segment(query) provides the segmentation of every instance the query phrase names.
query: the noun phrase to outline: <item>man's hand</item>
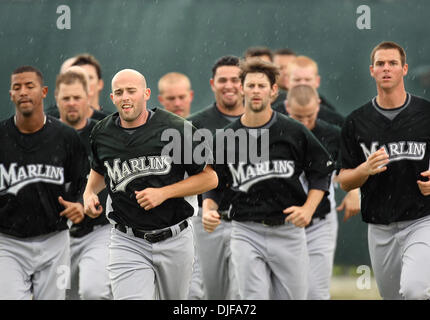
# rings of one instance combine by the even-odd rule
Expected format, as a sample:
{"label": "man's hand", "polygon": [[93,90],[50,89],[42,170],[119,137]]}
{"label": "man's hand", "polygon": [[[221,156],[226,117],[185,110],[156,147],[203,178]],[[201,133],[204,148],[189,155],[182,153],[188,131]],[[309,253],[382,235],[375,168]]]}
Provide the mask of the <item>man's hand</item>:
{"label": "man's hand", "polygon": [[209,210],[207,211],[203,211],[202,216],[202,220],[203,226],[206,231],[210,233],[214,231],[219,224],[221,223],[221,219],[219,213],[215,210]]}
{"label": "man's hand", "polygon": [[76,224],[82,221],[84,217],[84,209],[81,203],[77,202],[71,202],[64,200],[60,195],[58,198],[58,202],[65,208],[64,210],[60,212],[60,216],[64,216],[69,219],[75,224]]}
{"label": "man's hand", "polygon": [[386,163],[387,165],[389,161],[389,157],[384,148],[383,147],[378,150],[370,155],[367,160],[364,164],[364,168],[368,176],[374,175],[382,172],[386,170],[387,170]]}
{"label": "man's hand", "polygon": [[[423,195],[426,196],[430,195],[430,180],[426,181],[422,181],[418,180],[417,183],[420,190]],[[421,172],[421,176],[425,177],[428,179],[430,176],[430,170],[426,170],[428,171]]]}
{"label": "man's hand", "polygon": [[167,197],[163,191],[163,188],[147,188],[141,191],[135,191],[137,201],[140,206],[141,207],[145,209],[143,210],[149,210],[154,208],[158,206],[164,202],[167,198]]}
{"label": "man's hand", "polygon": [[287,222],[292,222],[295,226],[300,227],[304,227],[308,225],[312,219],[313,211],[304,206],[292,206],[287,208],[282,212],[287,215],[288,215],[286,219],[284,220]]}
{"label": "man's hand", "polygon": [[346,194],[342,202],[336,209],[338,211],[345,211],[343,220],[344,222],[346,221],[353,216],[355,216],[359,211],[360,213],[360,193],[358,188],[350,191]]}
{"label": "man's hand", "polygon": [[103,212],[103,208],[101,204],[100,203],[98,196],[94,194],[87,196],[84,193],[84,213],[90,217],[92,218],[96,218]]}

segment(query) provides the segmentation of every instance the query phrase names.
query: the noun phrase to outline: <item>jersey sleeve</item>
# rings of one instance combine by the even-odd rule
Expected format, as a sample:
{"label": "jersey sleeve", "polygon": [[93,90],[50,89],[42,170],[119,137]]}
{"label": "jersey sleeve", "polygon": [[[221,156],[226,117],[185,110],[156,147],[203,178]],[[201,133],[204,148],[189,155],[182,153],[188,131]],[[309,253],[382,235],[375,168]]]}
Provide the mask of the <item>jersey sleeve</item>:
{"label": "jersey sleeve", "polygon": [[354,135],[354,124],[352,120],[348,117],[343,127],[342,127],[340,143],[340,162],[339,167],[345,169],[352,169],[356,167],[361,164],[361,158],[358,149],[357,151],[357,146]]}
{"label": "jersey sleeve", "polygon": [[211,164],[213,162],[212,151],[207,139],[212,140],[211,134],[205,134],[204,129],[198,129],[191,124],[190,122],[186,121],[186,125],[191,126],[192,137],[187,137],[185,132],[184,145],[182,149],[182,158],[184,161],[184,166],[187,173],[191,176],[199,173],[204,170],[207,164]]}
{"label": "jersey sleeve", "polygon": [[81,201],[84,190],[86,185],[87,177],[90,168],[88,158],[87,152],[77,132],[72,131],[69,138],[70,144],[68,148],[68,157],[65,177],[66,193],[67,200],[72,201]]}
{"label": "jersey sleeve", "polygon": [[329,191],[330,180],[331,174],[334,169],[334,162],[331,156],[328,152],[312,133],[308,130],[304,131],[306,142],[305,154],[304,161],[304,171],[307,179],[309,183],[309,189],[317,189],[325,191]]}
{"label": "jersey sleeve", "polygon": [[104,175],[104,169],[105,169],[98,156],[97,149],[97,144],[96,140],[97,134],[97,126],[96,128],[95,126],[90,135],[90,139],[89,140],[91,153],[90,154],[90,165],[91,169],[92,169],[101,175]]}

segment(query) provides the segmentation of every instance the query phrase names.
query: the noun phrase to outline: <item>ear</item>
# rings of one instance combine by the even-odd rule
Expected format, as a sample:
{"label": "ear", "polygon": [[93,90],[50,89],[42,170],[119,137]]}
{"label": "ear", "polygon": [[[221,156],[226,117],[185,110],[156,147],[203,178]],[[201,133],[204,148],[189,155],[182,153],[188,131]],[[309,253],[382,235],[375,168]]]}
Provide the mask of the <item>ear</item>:
{"label": "ear", "polygon": [[215,92],[214,84],[214,80],[212,77],[210,80],[210,85],[213,92]]}
{"label": "ear", "polygon": [[320,85],[321,78],[320,75],[317,75],[316,80],[316,89],[318,89]]}
{"label": "ear", "polygon": [[370,65],[369,68],[370,74],[373,78],[374,76],[374,70],[373,65]]}
{"label": "ear", "polygon": [[404,67],[403,65],[403,76],[406,76],[408,72],[408,64],[405,63]]}
{"label": "ear", "polygon": [[42,89],[42,97],[45,98],[46,98],[48,92],[48,88],[47,86],[43,86]]}
{"label": "ear", "polygon": [[157,97],[160,104],[164,106],[163,101],[164,103],[164,100],[162,96],[160,95],[157,96]]}
{"label": "ear", "polygon": [[150,98],[151,92],[150,88],[146,88],[145,90],[144,97],[145,95],[145,100],[149,100]]}
{"label": "ear", "polygon": [[110,98],[113,104],[114,103],[115,105],[114,101],[114,98],[113,93],[110,93]]}
{"label": "ear", "polygon": [[97,86],[97,90],[100,91],[104,88],[104,82],[101,78],[100,80],[99,78]]}
{"label": "ear", "polygon": [[190,102],[192,102],[194,98],[194,91],[192,90],[190,90],[189,94],[190,92]]}

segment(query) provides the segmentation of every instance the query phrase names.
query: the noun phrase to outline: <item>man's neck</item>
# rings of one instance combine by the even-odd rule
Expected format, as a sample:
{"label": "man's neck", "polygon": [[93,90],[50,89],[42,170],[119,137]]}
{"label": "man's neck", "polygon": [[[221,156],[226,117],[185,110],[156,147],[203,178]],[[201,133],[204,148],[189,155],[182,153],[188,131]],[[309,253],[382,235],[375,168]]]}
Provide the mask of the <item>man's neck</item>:
{"label": "man's neck", "polygon": [[87,124],[88,122],[88,118],[82,119],[77,123],[72,124],[66,121],[60,117],[60,121],[72,127],[76,130],[80,130],[84,128]]}
{"label": "man's neck", "polygon": [[239,116],[245,113],[245,109],[243,104],[239,104],[237,105],[233,108],[226,108],[223,104],[216,102],[216,106],[220,112],[226,115],[231,116]]}
{"label": "man's neck", "polygon": [[21,113],[17,113],[14,117],[15,124],[18,129],[20,132],[28,134],[29,133],[33,133],[39,131],[44,125],[46,120],[46,116],[45,115],[42,110],[42,112],[34,113],[29,117],[24,117]]}
{"label": "man's neck", "polygon": [[263,111],[257,113],[249,110],[243,114],[241,118],[241,122],[244,126],[253,128],[254,127],[259,127],[263,126],[269,122],[272,116],[273,112],[273,111],[269,104]]}
{"label": "man's neck", "polygon": [[131,122],[124,121],[121,117],[120,120],[120,124],[122,128],[133,129],[131,128],[136,128],[143,125],[147,122],[149,114],[148,110],[146,109],[144,109],[137,119]]}
{"label": "man's neck", "polygon": [[391,90],[386,90],[378,88],[378,94],[376,98],[376,101],[381,108],[388,109],[392,109],[397,108],[403,105],[405,102],[407,94],[403,86],[402,87]]}

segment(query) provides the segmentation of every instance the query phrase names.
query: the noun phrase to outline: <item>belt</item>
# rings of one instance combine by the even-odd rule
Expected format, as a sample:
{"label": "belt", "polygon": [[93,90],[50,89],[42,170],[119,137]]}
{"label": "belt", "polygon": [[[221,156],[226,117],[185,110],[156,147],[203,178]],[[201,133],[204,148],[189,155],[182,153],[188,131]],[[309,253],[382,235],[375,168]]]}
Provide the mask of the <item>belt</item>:
{"label": "belt", "polygon": [[267,220],[252,220],[253,222],[260,223],[266,226],[278,226],[286,224],[284,219],[280,220],[269,220],[265,219]]}
{"label": "belt", "polygon": [[[141,238],[151,243],[154,243],[165,240],[173,236],[172,227],[159,231],[144,231],[137,229],[128,227],[124,225],[118,224],[116,224],[115,227],[118,230],[124,233],[128,233],[126,229],[131,229],[132,233],[135,237]],[[185,220],[178,225],[178,226],[181,232],[182,231],[188,227],[188,222],[189,221]]]}

